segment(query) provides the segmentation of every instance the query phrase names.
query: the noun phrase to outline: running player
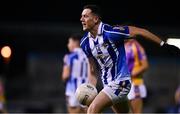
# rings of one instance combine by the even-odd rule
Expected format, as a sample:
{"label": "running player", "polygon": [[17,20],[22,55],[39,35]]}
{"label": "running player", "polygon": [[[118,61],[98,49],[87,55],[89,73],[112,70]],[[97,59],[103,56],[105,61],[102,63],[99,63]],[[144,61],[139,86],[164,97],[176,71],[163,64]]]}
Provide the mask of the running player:
{"label": "running player", "polygon": [[134,39],[129,39],[131,40],[127,40],[125,43],[126,58],[128,67],[131,74],[132,85],[129,95],[128,93],[128,98],[130,101],[131,111],[134,113],[142,113],[143,105],[143,98],[145,98],[147,94],[145,85],[144,84],[143,79],[143,75],[144,71],[148,68],[148,61],[144,50],[142,46]]}
{"label": "running player", "polygon": [[[138,35],[140,35],[147,39],[151,40],[167,49],[171,50],[171,48],[176,49],[177,52],[177,48],[173,46],[167,44],[163,41],[157,36],[146,30],[141,28],[131,26],[113,27],[109,25],[103,23],[101,20],[102,19],[100,14],[99,9],[96,5],[89,5],[85,6],[82,12],[80,20],[82,22],[83,30],[87,32],[85,34],[81,41],[81,46],[83,50],[88,58],[90,65],[90,69],[91,75],[93,78],[96,73],[97,68],[97,64],[100,66],[101,72],[102,81],[104,85],[104,87],[99,93],[90,105],[87,112],[90,113],[95,113],[102,112],[102,111],[105,107],[112,106],[114,112],[120,112],[118,103],[119,103],[121,98],[126,97],[130,90],[131,86],[131,80],[130,75],[126,61],[124,45],[124,39],[128,39],[130,37],[134,37]],[[96,83],[94,82],[90,82],[94,84]]]}
{"label": "running player", "polygon": [[80,84],[85,83],[87,82],[88,68],[88,62],[86,56],[80,47],[80,38],[78,35],[74,35],[69,38],[69,39],[67,47],[71,53],[66,55],[65,54],[64,60],[64,64],[62,76],[62,80],[66,82],[66,88],[65,93],[67,100],[67,104],[68,112],[71,113],[85,113],[85,109],[81,106],[75,97],[75,93],[76,89]]}

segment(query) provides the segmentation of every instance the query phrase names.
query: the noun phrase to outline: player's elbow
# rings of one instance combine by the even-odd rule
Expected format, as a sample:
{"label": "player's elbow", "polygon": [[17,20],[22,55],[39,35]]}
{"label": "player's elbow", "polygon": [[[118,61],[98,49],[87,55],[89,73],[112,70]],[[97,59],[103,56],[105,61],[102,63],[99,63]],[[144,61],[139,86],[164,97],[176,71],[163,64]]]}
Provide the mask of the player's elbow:
{"label": "player's elbow", "polygon": [[142,71],[146,71],[149,67],[148,61],[146,59],[142,61],[141,60],[141,65]]}
{"label": "player's elbow", "polygon": [[144,67],[144,71],[146,71],[149,67],[149,66],[148,62],[145,62]]}
{"label": "player's elbow", "polygon": [[63,77],[61,78],[63,82],[66,82],[67,78],[65,76],[61,76]]}
{"label": "player's elbow", "polygon": [[138,35],[144,36],[144,34],[145,34],[149,31],[147,30],[146,29],[133,26],[129,26],[129,28],[130,36],[133,37],[140,36]]}
{"label": "player's elbow", "polygon": [[146,70],[149,68],[149,64],[148,63],[145,67],[145,71]]}
{"label": "player's elbow", "polygon": [[90,70],[92,71],[90,72],[92,76],[96,76],[96,72],[94,68]]}
{"label": "player's elbow", "polygon": [[62,81],[65,82],[67,81],[69,77],[69,73],[64,72],[62,76]]}

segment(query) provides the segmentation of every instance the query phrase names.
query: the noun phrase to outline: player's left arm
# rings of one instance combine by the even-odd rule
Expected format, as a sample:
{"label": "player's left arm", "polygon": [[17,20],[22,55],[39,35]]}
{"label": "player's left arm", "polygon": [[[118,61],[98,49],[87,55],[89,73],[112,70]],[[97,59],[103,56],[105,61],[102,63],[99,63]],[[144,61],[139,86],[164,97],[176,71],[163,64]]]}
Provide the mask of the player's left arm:
{"label": "player's left arm", "polygon": [[180,88],[178,88],[175,93],[175,101],[178,105],[180,98]]}
{"label": "player's left arm", "polygon": [[160,43],[164,41],[162,40],[156,35],[145,29],[132,26],[127,26],[129,27],[129,31],[130,37],[134,37],[133,38],[139,35],[144,37],[145,38],[154,42],[160,45],[162,45]]}
{"label": "player's left arm", "polygon": [[129,27],[129,31],[130,37],[136,37],[138,35],[142,36],[147,39],[152,41],[160,45],[160,46],[168,51],[169,51],[173,54],[180,56],[180,49],[173,45],[170,45],[165,42],[162,40],[161,39],[161,38],[156,35],[145,29],[132,26],[127,26]]}

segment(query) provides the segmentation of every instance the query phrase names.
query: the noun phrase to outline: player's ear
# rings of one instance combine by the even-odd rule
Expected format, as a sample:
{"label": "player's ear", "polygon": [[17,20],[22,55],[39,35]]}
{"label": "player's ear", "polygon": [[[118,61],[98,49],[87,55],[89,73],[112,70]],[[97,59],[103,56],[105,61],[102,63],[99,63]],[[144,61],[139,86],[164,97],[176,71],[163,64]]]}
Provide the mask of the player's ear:
{"label": "player's ear", "polygon": [[97,16],[94,17],[94,22],[97,23],[98,23],[99,19],[99,17]]}

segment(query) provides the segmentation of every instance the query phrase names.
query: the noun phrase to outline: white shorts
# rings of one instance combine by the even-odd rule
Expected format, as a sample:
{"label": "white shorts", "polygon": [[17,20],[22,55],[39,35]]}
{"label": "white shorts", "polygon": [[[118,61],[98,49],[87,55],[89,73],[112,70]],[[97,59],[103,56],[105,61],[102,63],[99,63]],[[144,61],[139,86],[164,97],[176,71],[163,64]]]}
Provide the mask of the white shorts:
{"label": "white shorts", "polygon": [[146,88],[144,84],[138,85],[134,85],[132,82],[132,86],[130,91],[128,95],[128,99],[131,100],[138,98],[145,98],[147,96],[147,92]]}
{"label": "white shorts", "polygon": [[79,102],[76,98],[75,95],[66,95],[66,100],[68,101],[66,101],[68,106],[71,107],[80,107],[81,106]]}
{"label": "white shorts", "polygon": [[112,100],[113,104],[115,104],[122,101],[121,100],[121,99],[126,97],[128,94],[131,88],[131,80],[129,79],[125,79],[127,80],[123,80],[116,82],[118,81],[113,81],[108,84],[108,85],[104,87],[102,91],[107,95],[108,95],[108,97]]}

